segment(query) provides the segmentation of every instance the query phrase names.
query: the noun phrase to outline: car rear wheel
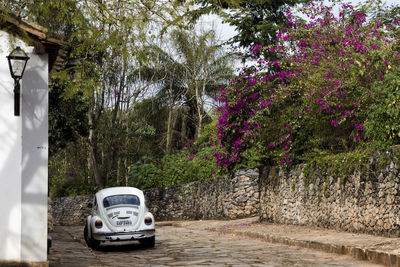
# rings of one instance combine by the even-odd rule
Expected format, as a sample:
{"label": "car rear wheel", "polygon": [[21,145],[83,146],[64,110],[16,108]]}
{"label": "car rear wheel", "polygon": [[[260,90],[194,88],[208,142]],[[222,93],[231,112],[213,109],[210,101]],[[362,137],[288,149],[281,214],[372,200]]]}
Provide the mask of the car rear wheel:
{"label": "car rear wheel", "polygon": [[100,241],[94,239],[89,237],[88,233],[88,229],[87,225],[85,225],[84,232],[84,238],[86,243],[88,247],[94,249],[94,250],[98,249],[100,245]]}
{"label": "car rear wheel", "polygon": [[144,247],[149,248],[154,248],[155,246],[155,236],[151,236],[153,237],[146,238],[142,240],[140,240],[140,242]]}

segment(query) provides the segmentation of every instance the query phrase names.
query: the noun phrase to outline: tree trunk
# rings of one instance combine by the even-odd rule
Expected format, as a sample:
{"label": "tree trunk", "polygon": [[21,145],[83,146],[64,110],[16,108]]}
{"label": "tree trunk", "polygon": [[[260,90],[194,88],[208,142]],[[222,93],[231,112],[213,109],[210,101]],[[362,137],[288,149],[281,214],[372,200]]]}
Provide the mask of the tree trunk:
{"label": "tree trunk", "polygon": [[169,99],[168,114],[167,129],[167,133],[166,148],[167,154],[171,154],[172,147],[171,142],[172,144],[172,135],[173,131],[172,124],[173,126],[172,117],[173,107],[174,103],[173,90],[173,80],[170,81],[169,92]]}
{"label": "tree trunk", "polygon": [[183,112],[182,112],[181,135],[181,140],[182,144],[185,144],[187,139],[187,127],[188,113],[190,109],[190,107],[185,104],[184,104],[182,108]]}
{"label": "tree trunk", "polygon": [[120,171],[121,159],[119,156],[117,163],[117,168],[116,183],[118,187],[120,183]]}
{"label": "tree trunk", "polygon": [[[91,153],[89,152],[89,148],[88,146],[87,155],[87,170],[92,170],[90,169],[92,169],[91,164]],[[87,174],[87,181],[89,185],[90,182],[90,172],[88,171]]]}
{"label": "tree trunk", "polygon": [[172,146],[171,147],[172,137],[172,108],[171,104],[168,108],[168,114],[167,129],[167,133],[166,148],[167,154],[171,154]]}
{"label": "tree trunk", "polygon": [[94,145],[93,138],[94,132],[93,127],[94,129],[93,116],[93,107],[91,107],[90,109],[89,107],[88,118],[89,133],[88,140],[88,145],[91,163],[96,184],[98,187],[103,188],[105,185],[104,180],[101,176],[98,169],[98,164],[96,158]]}
{"label": "tree trunk", "polygon": [[[198,121],[196,133],[197,133],[196,139],[197,141],[200,137],[202,133],[202,123],[203,119],[202,106],[203,105],[202,96],[200,92],[199,91],[199,87],[197,83],[196,84],[195,88],[196,100],[196,106],[198,118]],[[205,84],[203,84],[203,87],[205,87]]]}
{"label": "tree trunk", "polygon": [[128,186],[129,181],[130,167],[131,166],[127,166],[127,158],[125,158],[124,163],[125,169],[127,170],[125,174],[125,186]]}

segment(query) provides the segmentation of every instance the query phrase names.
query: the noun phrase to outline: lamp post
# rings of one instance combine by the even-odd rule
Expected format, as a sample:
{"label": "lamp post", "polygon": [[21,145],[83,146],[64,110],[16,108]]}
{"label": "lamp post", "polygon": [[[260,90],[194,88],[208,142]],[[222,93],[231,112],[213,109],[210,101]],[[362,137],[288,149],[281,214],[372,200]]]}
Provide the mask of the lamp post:
{"label": "lamp post", "polygon": [[29,58],[25,52],[18,46],[7,56],[10,72],[12,77],[14,80],[14,115],[19,117],[20,113],[20,84],[19,82],[22,78],[27,62]]}

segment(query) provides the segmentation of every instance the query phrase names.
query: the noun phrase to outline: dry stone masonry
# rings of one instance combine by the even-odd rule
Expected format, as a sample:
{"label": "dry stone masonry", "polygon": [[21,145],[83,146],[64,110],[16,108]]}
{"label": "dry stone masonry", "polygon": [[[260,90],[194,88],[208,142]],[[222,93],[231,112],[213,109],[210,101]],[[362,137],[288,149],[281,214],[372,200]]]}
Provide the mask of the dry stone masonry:
{"label": "dry stone masonry", "polygon": [[[155,215],[156,220],[173,220],[196,219],[231,219],[248,217],[257,215],[259,208],[259,196],[258,177],[259,175],[257,170],[250,169],[237,172],[234,178],[223,177],[218,179],[214,179],[198,181],[184,185],[149,189],[144,191],[146,201],[150,211]],[[51,202],[54,224],[59,225],[82,225],[90,211],[87,204],[92,201],[93,196],[77,196],[71,197],[53,198]]]}
{"label": "dry stone masonry", "polygon": [[[256,169],[243,170],[236,173],[233,178],[225,177],[215,179],[199,181],[184,185],[144,190],[148,207],[158,220],[225,219],[233,219],[254,216],[259,216],[262,220],[274,222],[312,226],[390,236],[400,236],[400,175],[399,148],[376,152],[369,160],[368,163],[346,174],[338,174],[333,171],[323,172],[317,165],[307,169],[307,165],[299,165],[289,169],[274,168],[265,170],[260,174]],[[81,196],[79,197],[56,198],[52,199],[52,214],[55,224],[67,225],[82,224],[91,210],[86,205],[92,200],[92,196]]]}
{"label": "dry stone masonry", "polygon": [[158,220],[203,219],[228,219],[241,218],[251,216],[258,214],[259,202],[258,171],[250,169],[251,170],[241,171],[237,172],[234,178],[223,177],[218,179],[214,179],[198,181],[181,186],[151,189],[144,191],[148,201],[148,207],[155,215]]}
{"label": "dry stone masonry", "polygon": [[93,196],[73,196],[75,197],[70,197],[52,198],[51,203],[51,208],[53,223],[55,225],[84,225],[86,218],[91,212],[91,208],[89,208],[89,203],[93,202]]}
{"label": "dry stone masonry", "polygon": [[[289,171],[276,169],[269,171],[267,175],[260,179],[260,199],[261,215],[264,220],[280,223],[284,223],[323,227],[354,232],[359,232],[389,236],[400,236],[400,192],[399,185],[400,181],[399,162],[393,154],[396,150],[390,149],[386,151],[376,152],[374,156],[370,158],[367,165],[359,168],[349,174],[340,175],[329,173],[322,175],[318,167],[312,169],[308,174],[304,171],[307,166],[299,165]],[[314,179],[309,180],[311,174]]]}

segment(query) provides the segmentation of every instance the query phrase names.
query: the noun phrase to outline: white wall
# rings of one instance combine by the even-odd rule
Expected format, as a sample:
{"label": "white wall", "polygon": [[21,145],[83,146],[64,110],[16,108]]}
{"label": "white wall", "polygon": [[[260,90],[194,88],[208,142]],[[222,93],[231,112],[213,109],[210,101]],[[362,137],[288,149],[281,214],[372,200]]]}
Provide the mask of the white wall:
{"label": "white wall", "polygon": [[47,54],[39,56],[26,50],[30,58],[23,77],[21,110],[22,126],[22,220],[21,259],[29,261],[45,261],[47,257],[47,224],[48,162],[48,59]]}
{"label": "white wall", "polygon": [[21,159],[22,150],[21,127],[21,118],[14,117],[13,80],[10,75],[6,56],[11,52],[8,34],[0,30],[0,212],[1,216],[0,223],[0,239],[3,243],[0,247],[0,259],[11,260],[17,260],[20,258],[21,242]]}
{"label": "white wall", "polygon": [[[12,39],[5,31],[0,31],[0,241],[0,261],[7,260],[46,261],[47,229],[47,169],[48,123],[47,118],[48,98],[47,55],[32,55],[33,47],[28,47],[20,40]],[[28,62],[21,85],[21,116],[14,117],[14,108],[13,79],[11,78],[6,57],[17,44],[22,47],[31,58]]]}

